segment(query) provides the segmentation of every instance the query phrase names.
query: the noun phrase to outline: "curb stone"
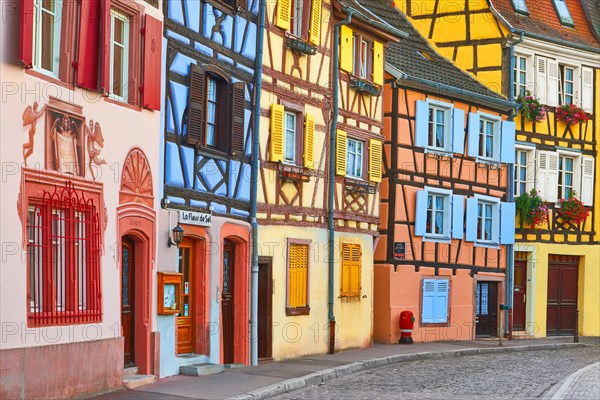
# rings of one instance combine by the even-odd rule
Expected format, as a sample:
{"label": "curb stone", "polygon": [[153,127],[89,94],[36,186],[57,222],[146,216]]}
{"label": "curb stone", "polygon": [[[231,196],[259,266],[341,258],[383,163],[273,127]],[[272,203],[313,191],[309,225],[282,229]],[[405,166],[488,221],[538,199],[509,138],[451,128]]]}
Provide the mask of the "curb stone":
{"label": "curb stone", "polygon": [[410,354],[402,354],[355,362],[315,372],[304,376],[283,381],[236,396],[228,398],[228,400],[253,400],[266,399],[298,390],[310,386],[316,385],[361,371],[373,369],[404,362],[417,360],[432,359],[494,353],[551,350],[570,348],[591,347],[591,345],[582,343],[560,343],[558,344],[548,344],[482,348],[473,348],[435,352],[425,352]]}
{"label": "curb stone", "polygon": [[576,380],[582,375],[586,373],[587,371],[596,367],[600,363],[596,362],[580,369],[559,382],[547,391],[541,399],[548,400],[559,400],[564,398],[564,396],[571,388]]}

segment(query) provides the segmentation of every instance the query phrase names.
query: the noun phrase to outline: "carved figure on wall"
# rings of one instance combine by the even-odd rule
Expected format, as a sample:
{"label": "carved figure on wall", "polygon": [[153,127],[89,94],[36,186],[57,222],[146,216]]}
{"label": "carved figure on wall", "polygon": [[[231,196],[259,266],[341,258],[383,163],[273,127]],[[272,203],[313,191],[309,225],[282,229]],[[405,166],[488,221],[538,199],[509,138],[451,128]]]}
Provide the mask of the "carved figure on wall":
{"label": "carved figure on wall", "polygon": [[33,106],[30,105],[26,107],[22,115],[23,123],[23,127],[30,125],[30,128],[28,134],[28,142],[23,145],[23,154],[25,166],[27,166],[27,159],[33,152],[34,140],[34,136],[36,132],[36,128],[37,120],[43,116],[45,109],[45,105],[38,111],[38,103],[37,101],[33,103]]}
{"label": "carved figure on wall", "polygon": [[[95,171],[92,166],[92,162],[98,166],[106,164],[105,160],[99,157],[101,150],[103,147],[104,141],[99,123],[97,121],[95,125],[93,120],[89,120],[89,126],[83,125],[85,132],[85,136],[87,143],[87,148],[89,159],[88,166],[93,179],[96,180]],[[101,148],[96,148],[96,144],[100,147]]]}
{"label": "carved figure on wall", "polygon": [[50,134],[50,138],[54,141],[55,147],[55,153],[57,164],[57,170],[60,172],[75,175],[79,174],[78,170],[79,166],[78,156],[76,147],[77,145],[77,125],[73,122],[69,116],[65,114],[61,118],[57,118],[53,123]]}

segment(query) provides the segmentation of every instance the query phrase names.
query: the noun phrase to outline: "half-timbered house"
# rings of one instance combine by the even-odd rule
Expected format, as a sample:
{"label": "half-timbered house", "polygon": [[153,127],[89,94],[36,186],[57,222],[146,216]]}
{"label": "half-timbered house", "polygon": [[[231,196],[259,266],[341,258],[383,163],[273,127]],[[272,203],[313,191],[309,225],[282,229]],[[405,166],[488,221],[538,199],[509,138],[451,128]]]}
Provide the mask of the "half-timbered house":
{"label": "half-timbered house", "polygon": [[[532,336],[574,334],[598,335],[600,331],[600,306],[598,302],[600,221],[598,214],[597,156],[600,71],[598,67],[600,44],[591,27],[599,13],[597,2],[574,0],[492,0],[487,2],[473,2],[473,7],[454,3],[451,13],[443,2],[426,1],[396,2],[437,49],[494,90],[512,99],[527,96],[528,92],[546,109],[546,117],[533,122],[522,110],[515,118],[517,135],[513,193],[515,198],[529,195],[533,189],[548,209],[548,219],[535,225],[525,220],[532,210],[524,208],[525,217],[517,221],[517,243],[514,248],[514,287],[509,294],[509,302],[513,307],[512,325],[515,331]],[[585,221],[570,218],[560,204],[572,194],[584,204],[587,215]],[[585,117],[581,122],[569,122],[556,114],[559,108],[572,105],[582,110]]]}
{"label": "half-timbered house", "polygon": [[411,311],[415,318],[414,341],[472,340],[477,335],[496,335],[498,319],[497,306],[504,301],[504,290],[506,283],[506,245],[514,243],[514,203],[508,202],[508,165],[514,157],[514,123],[507,121],[512,104],[474,79],[437,53],[391,2],[367,1],[371,9],[395,27],[409,33],[409,37],[389,46],[386,58],[386,80],[384,88],[384,165],[380,238],[375,254],[375,296],[374,300],[375,340],[387,343],[397,343],[400,337],[399,316],[402,311]]}
{"label": "half-timbered house", "polygon": [[155,213],[158,189],[162,14],[152,1],[65,0],[45,1],[24,0],[2,3],[1,39],[3,52],[0,70],[2,81],[1,155],[3,176],[1,186],[3,259],[0,274],[0,313],[2,330],[0,388],[0,399],[80,397],[123,387],[125,367],[134,364],[140,374],[156,375],[156,328],[152,320],[153,301],[152,292],[155,267]]}
{"label": "half-timbered house", "polygon": [[[261,98],[260,167],[258,195],[259,251],[259,357],[283,358],[370,345],[372,332],[372,262],[374,241],[378,235],[379,211],[379,188],[381,179],[383,58],[385,45],[391,40],[396,40],[395,31],[355,1],[290,1],[267,2],[263,66],[263,90]],[[337,146],[331,159],[331,132],[334,121],[337,125]],[[339,113],[335,114],[335,90],[339,93]],[[336,72],[340,75],[337,83],[332,80]],[[348,17],[347,24],[334,25]],[[339,64],[333,57],[339,49]],[[330,260],[329,250],[336,252]],[[339,28],[339,39],[334,36]]]}
{"label": "half-timbered house", "polygon": [[[158,280],[159,306],[164,303],[157,320],[160,337],[160,376],[181,373],[198,374],[195,364],[247,364],[249,360],[249,331],[250,187],[250,167],[252,128],[252,105],[257,29],[258,1],[212,1],[163,1],[165,62],[164,101],[162,146],[164,163],[161,189],[162,209],[159,214],[159,240]],[[183,229],[183,237],[178,246],[172,246],[176,241],[179,228]]]}

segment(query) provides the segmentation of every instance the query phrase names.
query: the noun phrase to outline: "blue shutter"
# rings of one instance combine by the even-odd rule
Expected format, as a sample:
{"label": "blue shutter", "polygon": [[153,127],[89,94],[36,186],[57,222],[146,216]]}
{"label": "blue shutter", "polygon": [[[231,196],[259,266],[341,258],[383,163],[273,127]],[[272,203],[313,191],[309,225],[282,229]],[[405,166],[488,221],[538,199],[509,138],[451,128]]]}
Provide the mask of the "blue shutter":
{"label": "blue shutter", "polygon": [[515,222],[516,208],[515,203],[502,202],[500,205],[500,244],[515,244]]}
{"label": "blue shutter", "polygon": [[452,152],[459,154],[464,154],[464,139],[465,135],[464,116],[464,112],[462,109],[454,108],[453,111],[453,125],[452,148]]}
{"label": "blue shutter", "polygon": [[504,163],[513,164],[515,163],[515,137],[516,133],[515,126],[515,122],[511,121],[501,121],[501,146],[500,161]]}
{"label": "blue shutter", "polygon": [[469,113],[468,118],[468,156],[478,157],[479,151],[479,132],[480,118],[479,114],[475,113]]}
{"label": "blue shutter", "polygon": [[452,219],[451,234],[453,239],[463,239],[464,223],[464,200],[463,196],[457,195],[452,195]]}
{"label": "blue shutter", "polygon": [[475,242],[477,239],[477,208],[478,202],[477,198],[468,198],[466,202],[466,240],[468,241]]}
{"label": "blue shutter", "polygon": [[436,280],[432,279],[424,279],[422,283],[422,314],[421,323],[435,323],[435,308],[436,286]]}
{"label": "blue shutter", "polygon": [[427,102],[417,100],[416,102],[415,141],[415,146],[426,148],[428,144],[428,136],[429,114],[429,106]]}
{"label": "blue shutter", "polygon": [[434,311],[434,323],[443,323],[447,322],[448,318],[448,302],[449,284],[449,280],[436,280],[435,306]]}
{"label": "blue shutter", "polygon": [[424,190],[419,190],[416,195],[416,204],[415,227],[415,235],[420,236],[425,235],[426,231],[426,224],[427,202],[427,192]]}

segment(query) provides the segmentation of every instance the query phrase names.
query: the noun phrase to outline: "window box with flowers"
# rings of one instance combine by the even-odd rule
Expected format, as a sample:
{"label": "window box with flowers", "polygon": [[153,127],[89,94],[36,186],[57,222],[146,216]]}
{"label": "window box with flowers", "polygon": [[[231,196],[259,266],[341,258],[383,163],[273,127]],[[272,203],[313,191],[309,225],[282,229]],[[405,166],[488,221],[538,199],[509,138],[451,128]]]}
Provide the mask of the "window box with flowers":
{"label": "window box with flowers", "polygon": [[558,203],[559,207],[555,212],[557,217],[562,221],[563,226],[572,225],[578,226],[580,224],[585,222],[589,214],[589,211],[580,200],[576,197],[577,195],[575,191],[570,191],[567,199],[560,199]]}
{"label": "window box with flowers", "polygon": [[534,229],[542,225],[548,221],[549,210],[534,188],[530,193],[523,193],[515,199],[517,215],[519,216],[520,222],[520,226],[528,225],[530,227]]}
{"label": "window box with flowers", "polygon": [[537,123],[543,121],[546,117],[547,112],[546,107],[542,105],[538,99],[533,97],[529,91],[526,91],[525,96],[519,95],[516,102],[520,104],[519,112],[523,115],[524,119],[530,122]]}
{"label": "window box with flowers", "polygon": [[573,104],[557,107],[556,112],[556,116],[558,120],[563,122],[569,125],[575,125],[584,122],[588,121],[590,118],[588,114],[582,109]]}

